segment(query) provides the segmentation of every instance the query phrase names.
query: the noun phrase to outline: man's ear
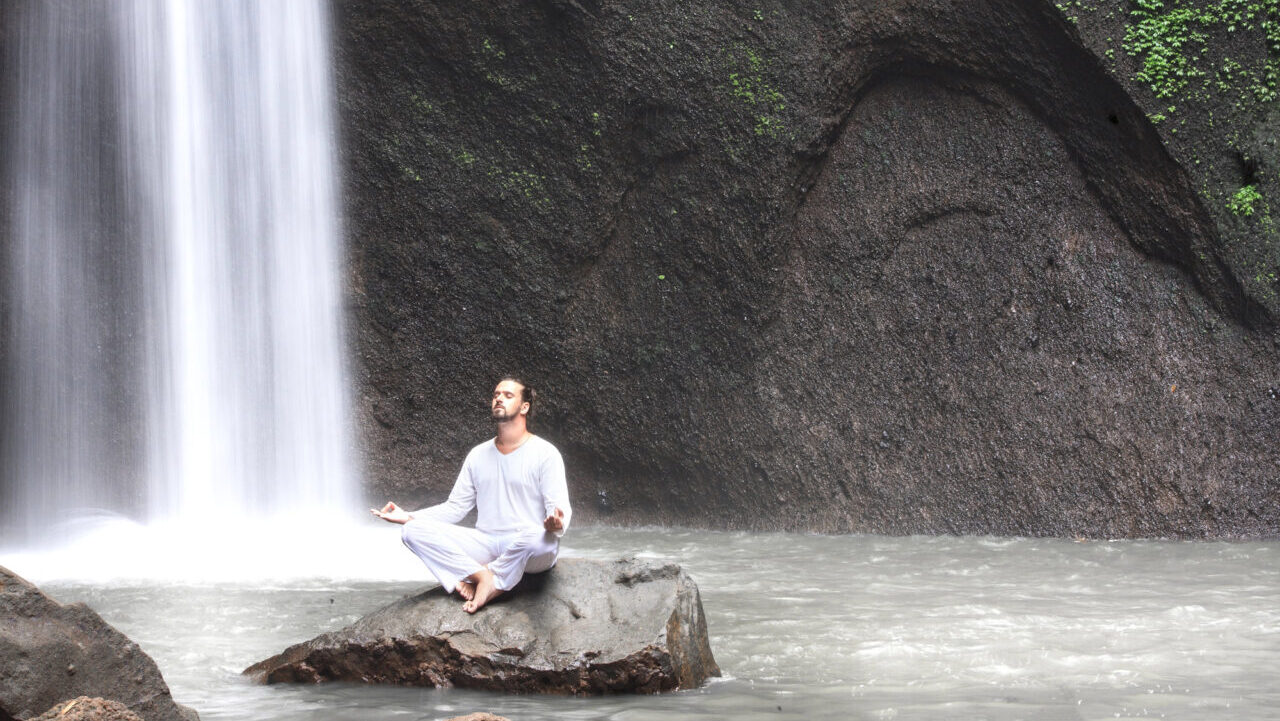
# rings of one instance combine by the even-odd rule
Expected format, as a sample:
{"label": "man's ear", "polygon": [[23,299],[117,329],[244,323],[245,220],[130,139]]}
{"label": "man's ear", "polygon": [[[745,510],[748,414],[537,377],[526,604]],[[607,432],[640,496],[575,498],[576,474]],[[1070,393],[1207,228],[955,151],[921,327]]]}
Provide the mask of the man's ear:
{"label": "man's ear", "polygon": [[519,411],[519,415],[527,415],[531,405],[527,402],[523,402]]}

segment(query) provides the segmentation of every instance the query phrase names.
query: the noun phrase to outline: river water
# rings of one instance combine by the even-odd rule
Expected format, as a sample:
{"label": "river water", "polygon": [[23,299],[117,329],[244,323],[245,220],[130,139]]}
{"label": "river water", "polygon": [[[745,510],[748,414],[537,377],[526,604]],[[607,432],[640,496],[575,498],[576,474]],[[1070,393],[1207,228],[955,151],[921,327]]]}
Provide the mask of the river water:
{"label": "river water", "polygon": [[606,560],[628,554],[680,562],[700,586],[715,656],[725,675],[697,690],[654,696],[576,699],[502,695],[475,691],[369,687],[353,685],[255,687],[238,674],[243,668],[294,643],[338,627],[426,585],[425,573],[399,544],[393,528],[364,526],[345,542],[317,547],[314,555],[334,558],[334,572],[297,575],[281,547],[250,565],[239,581],[233,564],[207,576],[194,563],[150,578],[96,578],[92,570],[59,563],[57,554],[0,555],[0,562],[36,581],[60,602],[84,601],[155,657],[177,700],[197,709],[205,721],[244,719],[370,720],[438,719],[485,709],[514,719],[829,719],[1280,719],[1280,559],[1276,542],[1235,543],[922,537],[827,536],[650,529],[573,528],[566,540],[565,554]]}

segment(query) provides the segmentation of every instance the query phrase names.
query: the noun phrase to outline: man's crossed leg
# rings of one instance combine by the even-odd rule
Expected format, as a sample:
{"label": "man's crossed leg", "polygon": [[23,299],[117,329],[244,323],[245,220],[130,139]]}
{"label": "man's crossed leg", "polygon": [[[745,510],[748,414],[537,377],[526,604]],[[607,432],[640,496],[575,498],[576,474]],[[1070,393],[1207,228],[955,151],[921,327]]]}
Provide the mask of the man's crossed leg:
{"label": "man's crossed leg", "polygon": [[542,528],[533,528],[504,535],[492,535],[475,529],[428,519],[416,518],[404,524],[401,537],[405,545],[421,559],[447,592],[457,591],[465,600],[464,610],[473,614],[494,598],[515,586],[526,572],[535,573],[548,570],[555,564],[559,546],[557,536]]}

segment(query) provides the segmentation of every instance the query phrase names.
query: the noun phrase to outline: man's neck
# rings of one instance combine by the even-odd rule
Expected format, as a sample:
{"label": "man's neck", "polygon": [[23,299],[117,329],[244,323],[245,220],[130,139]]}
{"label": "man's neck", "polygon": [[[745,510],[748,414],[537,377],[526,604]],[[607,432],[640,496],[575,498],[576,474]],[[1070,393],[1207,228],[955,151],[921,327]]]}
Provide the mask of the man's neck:
{"label": "man's neck", "polygon": [[513,420],[498,423],[495,443],[500,451],[509,452],[523,444],[531,434],[527,430],[527,426],[520,417],[519,421]]}

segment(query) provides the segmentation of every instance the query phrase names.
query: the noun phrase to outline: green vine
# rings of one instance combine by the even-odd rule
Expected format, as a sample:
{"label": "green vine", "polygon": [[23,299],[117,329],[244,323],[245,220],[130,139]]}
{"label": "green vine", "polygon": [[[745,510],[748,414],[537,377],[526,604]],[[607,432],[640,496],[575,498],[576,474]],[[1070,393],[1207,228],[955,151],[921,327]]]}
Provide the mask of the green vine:
{"label": "green vine", "polygon": [[[1280,0],[1222,0],[1195,7],[1185,0],[1132,0],[1131,22],[1127,25],[1123,48],[1140,63],[1134,79],[1146,85],[1160,98],[1170,98],[1182,92],[1192,81],[1217,82],[1220,90],[1230,83],[1247,84],[1259,101],[1265,102],[1276,99],[1277,83],[1280,78]],[[1204,63],[1210,33],[1260,29],[1264,32],[1268,59],[1258,75],[1243,69],[1239,63],[1229,59],[1211,76]]]}

